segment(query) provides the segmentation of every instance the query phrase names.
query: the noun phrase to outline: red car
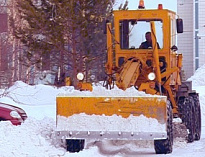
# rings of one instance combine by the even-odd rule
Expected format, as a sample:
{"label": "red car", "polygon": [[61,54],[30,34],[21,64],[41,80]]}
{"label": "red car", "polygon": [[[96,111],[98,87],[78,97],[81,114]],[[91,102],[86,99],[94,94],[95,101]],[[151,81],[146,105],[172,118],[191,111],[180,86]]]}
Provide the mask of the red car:
{"label": "red car", "polygon": [[27,117],[27,115],[24,110],[18,107],[3,103],[0,103],[0,121],[9,121],[7,120],[12,121],[10,122],[14,125],[20,125]]}

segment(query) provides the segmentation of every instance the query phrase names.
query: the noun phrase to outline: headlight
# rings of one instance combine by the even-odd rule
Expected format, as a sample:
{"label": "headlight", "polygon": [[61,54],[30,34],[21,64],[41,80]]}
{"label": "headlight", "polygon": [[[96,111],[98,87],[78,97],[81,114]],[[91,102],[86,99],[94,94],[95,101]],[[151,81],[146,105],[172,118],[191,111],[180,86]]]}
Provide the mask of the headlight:
{"label": "headlight", "polygon": [[84,77],[83,73],[78,73],[77,75],[77,79],[81,81],[85,78]]}
{"label": "headlight", "polygon": [[148,79],[152,81],[152,79],[153,81],[156,77],[155,73],[152,72],[148,74]]}
{"label": "headlight", "polygon": [[21,116],[17,113],[19,112],[13,111],[10,112],[11,117],[16,118],[21,118]]}

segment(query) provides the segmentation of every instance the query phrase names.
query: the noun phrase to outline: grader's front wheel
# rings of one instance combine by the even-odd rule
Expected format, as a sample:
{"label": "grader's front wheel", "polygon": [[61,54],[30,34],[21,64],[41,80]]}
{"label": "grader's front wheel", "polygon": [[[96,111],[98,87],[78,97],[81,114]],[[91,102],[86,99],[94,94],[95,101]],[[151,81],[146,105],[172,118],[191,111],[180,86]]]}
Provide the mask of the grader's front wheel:
{"label": "grader's front wheel", "polygon": [[80,139],[66,139],[67,152],[68,151],[72,153],[78,152],[84,149],[85,141],[86,140]]}

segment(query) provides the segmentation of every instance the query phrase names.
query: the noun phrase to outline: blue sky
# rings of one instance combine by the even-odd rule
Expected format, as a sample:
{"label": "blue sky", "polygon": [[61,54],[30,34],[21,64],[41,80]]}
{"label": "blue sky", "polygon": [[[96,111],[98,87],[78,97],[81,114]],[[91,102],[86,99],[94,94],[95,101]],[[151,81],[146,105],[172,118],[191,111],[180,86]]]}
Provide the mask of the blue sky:
{"label": "blue sky", "polygon": [[[158,4],[163,4],[163,8],[166,9],[168,9],[176,12],[177,10],[177,0],[144,0],[146,10],[147,9],[154,9],[158,7]],[[128,0],[129,3],[128,4],[129,9],[132,10],[136,9],[138,8],[139,0]],[[124,2],[127,0],[117,0],[120,1]]]}

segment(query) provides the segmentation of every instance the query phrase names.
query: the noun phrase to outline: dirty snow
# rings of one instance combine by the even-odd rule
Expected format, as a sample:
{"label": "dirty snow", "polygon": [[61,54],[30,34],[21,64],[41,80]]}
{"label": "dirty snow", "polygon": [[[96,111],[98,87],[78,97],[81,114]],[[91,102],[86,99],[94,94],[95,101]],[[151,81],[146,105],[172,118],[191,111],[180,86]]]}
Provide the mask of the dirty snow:
{"label": "dirty snow", "polygon": [[[154,150],[152,141],[91,141],[86,141],[86,148],[82,151],[78,153],[67,153],[61,144],[53,138],[53,134],[56,129],[55,125],[56,121],[56,109],[55,105],[56,101],[56,96],[60,93],[75,91],[72,87],[66,87],[58,88],[50,86],[42,85],[31,86],[19,81],[7,90],[1,90],[0,102],[4,102],[21,107],[28,113],[28,119],[20,126],[14,126],[9,122],[0,122],[0,157],[55,157],[57,156],[62,157],[88,157],[92,156],[103,157],[110,157],[108,156],[121,157],[130,156],[149,157],[156,156]],[[204,77],[205,66],[203,66],[197,70],[196,74],[190,78],[194,83],[193,87],[200,95],[200,100],[202,112],[202,139],[193,143],[187,143],[183,138],[174,138],[174,148],[172,154],[167,154],[166,156],[173,157],[182,157],[205,156],[205,82],[201,81]],[[94,86],[95,90],[99,89],[99,93],[105,91],[100,86]],[[144,126],[147,130],[151,129]],[[166,155],[156,155],[159,156],[164,156]]]}

